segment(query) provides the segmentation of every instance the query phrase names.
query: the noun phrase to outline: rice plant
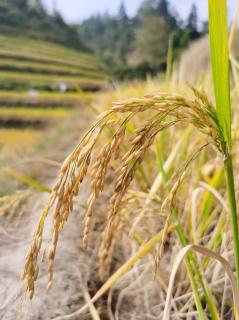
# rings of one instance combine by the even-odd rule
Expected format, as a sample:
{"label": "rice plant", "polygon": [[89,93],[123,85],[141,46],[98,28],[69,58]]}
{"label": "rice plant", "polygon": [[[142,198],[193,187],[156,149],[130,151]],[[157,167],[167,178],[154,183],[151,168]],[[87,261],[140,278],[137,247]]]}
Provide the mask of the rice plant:
{"label": "rice plant", "polygon": [[212,0],[209,3],[209,23],[210,33],[211,55],[214,88],[218,119],[222,129],[224,138],[227,144],[228,154],[225,159],[225,170],[227,178],[227,184],[232,224],[234,245],[235,263],[237,275],[237,281],[239,286],[239,238],[238,234],[237,211],[235,192],[233,171],[231,153],[232,148],[231,127],[231,116],[230,93],[229,68],[228,38],[227,33],[227,4],[225,0],[220,2]]}
{"label": "rice plant", "polygon": [[[209,0],[209,18],[211,53],[215,99],[215,107],[204,91],[192,87],[192,99],[188,98],[183,95],[161,92],[113,103],[111,108],[101,114],[81,139],[79,143],[63,164],[56,182],[52,189],[49,199],[41,216],[26,258],[22,278],[25,282],[25,294],[29,293],[30,300],[34,297],[35,285],[39,271],[39,263],[45,222],[48,215],[52,213],[52,228],[48,254],[48,291],[53,285],[54,264],[59,236],[73,209],[74,200],[79,193],[84,181],[89,179],[90,191],[84,221],[83,246],[86,251],[88,249],[97,202],[107,188],[107,179],[110,175],[115,184],[107,206],[108,212],[104,224],[99,251],[100,276],[103,280],[109,276],[114,251],[121,234],[126,229],[141,245],[137,253],[132,257],[114,274],[110,277],[87,305],[89,307],[127,272],[137,261],[148,253],[152,253],[152,248],[159,243],[155,256],[155,265],[157,269],[166,250],[166,242],[169,234],[175,232],[183,248],[178,257],[170,279],[163,319],[169,319],[170,305],[174,279],[180,263],[185,258],[188,275],[193,293],[194,302],[200,319],[220,319],[215,293],[207,283],[204,272],[209,263],[208,258],[216,259],[221,263],[231,282],[233,293],[233,301],[230,305],[231,311],[239,312],[239,245],[234,177],[232,162],[231,106],[230,101],[229,63],[226,9],[226,1]],[[190,226],[182,222],[181,209],[179,204],[180,190],[187,187],[186,180],[189,168],[196,160],[200,165],[200,157],[210,158],[212,153],[224,164],[227,181],[229,211],[231,216],[236,274],[236,280],[228,261],[215,252],[222,243],[220,236],[221,228],[214,227],[213,233],[209,231],[213,219],[219,217],[219,227],[225,223],[227,206],[216,190],[223,182],[223,168],[216,169],[209,184],[201,184],[201,189],[194,192],[194,200],[202,193],[202,211],[200,225],[197,229],[197,218],[193,207]],[[194,151],[190,150],[188,159],[180,164],[179,169],[172,173],[170,170],[180,149],[191,133],[193,127],[203,138],[200,146],[196,141]],[[174,132],[186,126],[188,128],[166,161],[162,161],[160,153],[162,149],[158,144],[168,144],[163,134],[173,128]],[[160,224],[156,233],[152,234],[153,227],[147,230],[149,240],[145,242],[135,230],[142,218],[146,225],[149,213],[160,214]],[[142,177],[146,177],[144,182],[147,186],[147,176],[144,164],[151,165],[149,158],[153,149],[155,151],[159,174],[150,188],[144,186]],[[198,246],[197,241],[204,241],[203,235],[208,234],[212,237],[211,241]],[[129,189],[134,182],[142,187],[140,191]],[[193,251],[198,252],[206,256],[201,262]],[[86,309],[82,308],[68,317],[76,316]],[[192,236],[186,234],[191,226],[195,232]],[[165,188],[163,194],[157,194],[162,184]],[[220,203],[214,206],[212,194]],[[183,191],[187,198],[187,191]]]}

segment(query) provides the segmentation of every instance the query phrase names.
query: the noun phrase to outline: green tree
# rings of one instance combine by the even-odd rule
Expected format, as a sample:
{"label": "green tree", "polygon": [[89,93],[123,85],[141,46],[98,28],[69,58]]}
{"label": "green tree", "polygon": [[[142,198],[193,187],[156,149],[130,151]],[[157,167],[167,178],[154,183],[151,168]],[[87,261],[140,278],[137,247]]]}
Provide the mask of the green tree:
{"label": "green tree", "polygon": [[198,25],[198,19],[197,8],[195,3],[193,3],[187,20],[187,27],[192,29],[196,31],[197,31]]}
{"label": "green tree", "polygon": [[119,9],[118,18],[119,20],[124,22],[128,22],[129,18],[128,20],[128,17],[124,3],[125,2],[121,2],[120,8]]}
{"label": "green tree", "polygon": [[169,4],[167,0],[160,0],[157,6],[157,10],[161,16],[162,15],[164,18],[168,18],[170,16],[169,9]]}
{"label": "green tree", "polygon": [[81,37],[88,46],[101,58],[107,63],[109,67],[119,75],[144,75],[149,72],[155,73],[165,67],[169,35],[173,34],[173,53],[175,58],[180,55],[181,50],[187,46],[189,42],[195,35],[193,29],[186,26],[187,22],[181,22],[179,17],[174,14],[173,9],[170,5],[170,0],[144,0],[140,6],[136,15],[134,18],[129,18],[122,0],[117,16],[102,15],[98,15],[85,20],[79,27]]}
{"label": "green tree", "polygon": [[136,20],[139,22],[137,23],[141,23],[147,19],[155,15],[155,0],[144,0],[140,6],[137,13]]}
{"label": "green tree", "polygon": [[2,33],[27,36],[29,37],[47,40],[70,46],[79,49],[85,49],[84,45],[80,41],[78,32],[74,27],[67,25],[59,14],[51,16],[47,13],[40,0],[0,0],[0,29]]}
{"label": "green tree", "polygon": [[138,49],[142,56],[143,61],[148,63],[151,68],[159,69],[165,64],[168,44],[168,40],[170,32],[169,26],[163,17],[158,17],[156,16],[146,20],[143,26],[137,31],[136,45]]}
{"label": "green tree", "polygon": [[177,21],[173,14],[172,14],[170,10],[169,1],[167,0],[159,0],[159,1],[156,6],[156,10],[157,14],[163,17],[172,29],[177,27]]}
{"label": "green tree", "polygon": [[188,34],[190,40],[193,40],[199,37],[200,33],[198,31],[198,19],[197,8],[195,3],[193,3],[187,20],[186,25],[186,31]]}

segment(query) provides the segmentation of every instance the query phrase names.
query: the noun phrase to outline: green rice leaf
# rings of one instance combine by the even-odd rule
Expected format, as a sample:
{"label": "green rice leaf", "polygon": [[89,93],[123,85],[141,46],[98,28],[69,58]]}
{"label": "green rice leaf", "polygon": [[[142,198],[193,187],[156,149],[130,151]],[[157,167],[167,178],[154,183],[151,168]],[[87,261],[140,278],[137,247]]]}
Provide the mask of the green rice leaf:
{"label": "green rice leaf", "polygon": [[226,0],[208,0],[209,12],[209,23],[210,39],[211,59],[213,78],[215,96],[218,119],[223,131],[224,137],[230,149],[231,147],[231,118],[230,95],[229,68],[228,36],[227,23],[227,5]]}
{"label": "green rice leaf", "polygon": [[36,189],[41,192],[51,193],[51,189],[50,188],[35,180],[11,168],[6,168],[2,171],[4,171],[4,173],[18,180],[27,185]]}

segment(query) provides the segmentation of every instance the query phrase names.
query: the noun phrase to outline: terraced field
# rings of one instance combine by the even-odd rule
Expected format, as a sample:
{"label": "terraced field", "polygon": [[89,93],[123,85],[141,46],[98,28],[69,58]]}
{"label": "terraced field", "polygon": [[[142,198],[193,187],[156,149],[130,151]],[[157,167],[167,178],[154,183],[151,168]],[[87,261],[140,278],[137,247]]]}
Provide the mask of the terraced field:
{"label": "terraced field", "polygon": [[11,146],[19,143],[23,143],[22,138],[28,135],[39,138],[39,132],[48,125],[67,118],[72,108],[81,106],[81,104],[89,100],[93,91],[99,90],[105,85],[107,77],[104,67],[94,56],[88,53],[81,52],[58,45],[43,41],[24,38],[17,38],[0,35],[1,48],[0,49],[0,145],[7,144],[9,139],[4,139],[8,134],[8,129],[14,143]]}

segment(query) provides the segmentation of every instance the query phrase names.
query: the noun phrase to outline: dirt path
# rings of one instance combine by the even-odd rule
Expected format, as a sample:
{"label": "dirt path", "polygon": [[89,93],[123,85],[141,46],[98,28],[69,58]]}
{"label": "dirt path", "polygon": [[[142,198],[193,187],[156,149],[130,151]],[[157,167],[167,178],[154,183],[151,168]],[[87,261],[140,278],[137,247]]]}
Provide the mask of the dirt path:
{"label": "dirt path", "polygon": [[[82,286],[87,284],[90,279],[90,291],[95,290],[95,285],[92,281],[96,274],[95,252],[84,253],[82,250],[81,231],[84,211],[79,204],[84,204],[86,197],[84,189],[76,203],[76,208],[70,217],[64,230],[63,231],[59,242],[55,265],[54,282],[52,290],[48,293],[46,291],[47,275],[45,262],[41,267],[34,300],[31,306],[28,300],[24,304],[22,310],[22,319],[43,320],[53,319],[57,316],[67,314],[77,309],[85,303],[82,292]],[[3,217],[0,221],[0,273],[1,277],[0,282],[0,320],[17,320],[19,317],[20,304],[22,293],[22,282],[18,279],[24,263],[24,258],[30,242],[32,233],[35,229],[48,195],[44,194],[34,194],[28,201],[23,215],[18,224],[14,221],[7,225]],[[69,153],[69,140],[62,149],[60,158],[64,158]],[[57,169],[52,169],[48,176],[57,176]],[[49,235],[49,229],[50,221],[46,221],[47,232]],[[85,120],[80,129],[84,129],[88,122]],[[79,131],[73,136],[79,140]],[[91,319],[87,315],[79,319]],[[42,246],[47,245],[47,236]],[[52,185],[52,177],[49,184],[47,185]],[[71,141],[74,145],[76,141]]]}
{"label": "dirt path", "polygon": [[[62,234],[59,244],[55,267],[54,285],[50,293],[46,293],[46,268],[44,263],[42,269],[39,275],[39,280],[37,285],[35,297],[31,307],[28,302],[24,303],[23,319],[51,319],[60,314],[68,314],[78,306],[83,304],[81,289],[82,285],[82,275],[85,281],[90,277],[89,270],[91,270],[91,262],[89,256],[82,252],[81,245],[82,247],[80,232],[82,221],[82,212],[79,210],[71,216],[65,229]],[[35,228],[41,209],[41,204],[32,214],[31,210],[26,214],[17,228],[6,228],[9,238],[1,232],[0,239],[1,247],[0,270],[1,277],[0,286],[0,319],[9,320],[13,320],[18,319],[22,285],[19,279],[19,274],[22,269],[24,261],[24,257],[27,251],[32,233]],[[45,202],[46,198],[42,196],[41,203]],[[46,239],[45,244],[48,244]]]}

